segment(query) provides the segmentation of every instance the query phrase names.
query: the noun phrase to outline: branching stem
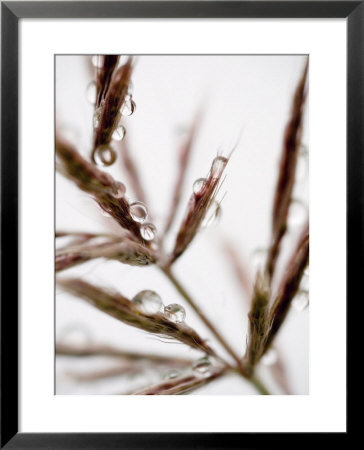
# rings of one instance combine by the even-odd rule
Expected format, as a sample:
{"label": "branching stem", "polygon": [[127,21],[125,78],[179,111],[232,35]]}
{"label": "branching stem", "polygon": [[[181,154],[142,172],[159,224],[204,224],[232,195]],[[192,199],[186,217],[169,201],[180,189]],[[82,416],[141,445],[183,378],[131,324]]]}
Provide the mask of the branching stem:
{"label": "branching stem", "polygon": [[216,328],[205,315],[193,299],[173,273],[169,267],[163,267],[162,271],[180,294],[183,297],[196,313],[202,321],[213,334],[220,343],[231,357],[233,358],[237,365],[236,370],[238,373],[251,382],[258,391],[263,395],[270,395],[268,391],[264,386],[261,381],[254,377],[252,378],[248,377],[247,373],[241,360],[239,357]]}

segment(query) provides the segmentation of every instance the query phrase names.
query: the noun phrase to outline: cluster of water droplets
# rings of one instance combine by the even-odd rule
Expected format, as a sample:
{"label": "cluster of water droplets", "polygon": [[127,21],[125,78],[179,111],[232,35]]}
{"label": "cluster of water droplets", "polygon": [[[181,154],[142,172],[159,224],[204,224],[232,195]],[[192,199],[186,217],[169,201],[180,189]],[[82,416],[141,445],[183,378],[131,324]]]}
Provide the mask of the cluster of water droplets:
{"label": "cluster of water droplets", "polygon": [[185,309],[180,305],[175,303],[164,306],[162,299],[159,294],[154,291],[150,290],[143,290],[136,294],[132,299],[132,301],[139,311],[145,314],[152,314],[163,313],[166,319],[174,323],[183,323],[185,319],[186,315]]}
{"label": "cluster of water droplets", "polygon": [[154,224],[147,222],[148,215],[148,211],[146,205],[141,202],[137,201],[130,204],[130,214],[133,220],[141,224],[140,229],[140,233],[143,239],[147,241],[151,241],[156,237],[157,230]]}

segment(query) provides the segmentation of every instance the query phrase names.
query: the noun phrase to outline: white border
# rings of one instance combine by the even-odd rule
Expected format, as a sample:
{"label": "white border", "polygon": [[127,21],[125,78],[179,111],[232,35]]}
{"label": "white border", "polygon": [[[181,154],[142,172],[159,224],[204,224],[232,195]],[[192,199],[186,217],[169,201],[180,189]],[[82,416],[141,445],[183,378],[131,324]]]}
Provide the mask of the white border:
{"label": "white border", "polygon": [[[21,282],[20,325],[21,329],[20,380],[20,430],[24,432],[159,432],[198,431],[202,432],[225,431],[345,431],[346,402],[345,391],[345,286],[346,150],[345,128],[346,112],[346,20],[196,20],[21,20],[20,38],[21,48],[20,171],[21,183],[20,224],[21,253],[20,258]],[[310,169],[311,195],[310,200],[311,219],[310,296],[315,299],[310,310],[310,395],[285,397],[237,396],[120,397],[116,396],[53,396],[53,367],[53,216],[53,54],[58,53],[121,53],[126,53],[235,53],[246,54],[297,53],[310,54]],[[41,197],[41,205],[34,200]]]}

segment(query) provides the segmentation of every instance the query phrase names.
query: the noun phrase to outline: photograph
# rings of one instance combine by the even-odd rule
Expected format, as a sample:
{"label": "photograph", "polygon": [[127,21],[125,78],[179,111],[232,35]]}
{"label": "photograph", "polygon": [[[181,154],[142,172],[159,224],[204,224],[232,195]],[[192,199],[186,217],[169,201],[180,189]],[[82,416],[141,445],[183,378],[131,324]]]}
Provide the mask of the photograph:
{"label": "photograph", "polygon": [[56,54],[54,58],[55,134],[55,229],[54,346],[55,368],[54,391],[55,395],[309,395],[309,57],[305,54],[192,54],[144,54],[130,55],[98,54]]}

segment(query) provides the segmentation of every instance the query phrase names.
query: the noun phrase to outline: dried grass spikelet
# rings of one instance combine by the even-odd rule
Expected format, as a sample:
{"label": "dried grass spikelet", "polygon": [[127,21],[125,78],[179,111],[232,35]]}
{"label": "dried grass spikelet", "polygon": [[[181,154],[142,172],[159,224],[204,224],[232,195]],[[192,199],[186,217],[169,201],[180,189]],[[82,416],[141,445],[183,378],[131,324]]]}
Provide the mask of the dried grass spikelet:
{"label": "dried grass spikelet", "polygon": [[289,262],[283,279],[279,288],[278,294],[269,314],[269,322],[271,323],[271,327],[267,341],[265,345],[264,352],[268,349],[281,326],[289,310],[292,301],[297,292],[305,269],[309,261],[309,224],[307,223],[302,232],[295,249]]}
{"label": "dried grass spikelet", "polygon": [[119,55],[104,55],[103,58],[101,67],[97,71],[96,83],[97,89],[97,95],[95,105],[97,109],[105,98],[106,94],[110,85],[111,79],[114,72],[118,64],[119,60]]}
{"label": "dried grass spikelet", "polygon": [[295,180],[295,175],[299,149],[301,143],[303,111],[307,94],[306,89],[306,83],[308,71],[308,61],[307,63],[294,95],[292,108],[290,118],[285,130],[279,173],[274,199],[272,223],[272,243],[269,252],[266,266],[269,277],[272,278],[275,270],[276,261],[278,257],[281,242],[287,228],[287,220],[289,208],[292,200],[292,193]]}
{"label": "dried grass spikelet", "polygon": [[164,381],[153,386],[148,387],[140,390],[134,393],[133,395],[181,395],[186,394],[207,384],[218,378],[226,372],[227,368],[225,365],[225,367],[215,368],[209,376],[201,377],[193,374],[183,375],[175,379]]}
{"label": "dried grass spikelet", "polygon": [[61,139],[56,136],[56,154],[59,159],[63,174],[76,183],[80,189],[92,195],[95,200],[103,210],[107,212],[123,229],[128,230],[135,239],[144,245],[148,245],[142,238],[140,231],[140,225],[131,218],[129,203],[124,197],[117,198],[113,195],[119,184],[108,174],[96,168],[94,164],[90,163],[83,158],[71,144]]}
{"label": "dried grass spikelet", "polygon": [[216,356],[214,352],[207,344],[194,330],[183,323],[175,323],[168,320],[162,313],[152,314],[145,314],[139,311],[132,301],[118,293],[112,293],[95,286],[79,279],[63,279],[58,281],[59,285],[64,289],[74,295],[82,298],[95,307],[126,324],[163,337],[171,338],[184,343],[191,347],[202,351],[212,356]]}
{"label": "dried grass spikelet", "polygon": [[146,362],[152,364],[175,368],[182,368],[191,367],[193,363],[193,359],[175,357],[148,353],[142,353],[127,351],[109,345],[95,344],[87,344],[86,346],[72,345],[58,341],[56,344],[55,354],[60,356],[79,357],[83,358],[97,356],[101,356],[112,357],[119,360],[123,360],[139,362]]}
{"label": "dried grass spikelet", "polygon": [[105,146],[110,143],[112,136],[120,121],[121,117],[120,110],[125,100],[128,93],[129,85],[132,72],[132,58],[129,58],[125,64],[118,69],[116,71],[112,77],[111,81],[104,99],[99,107],[98,116],[99,116],[98,125],[95,130],[94,139],[94,145],[92,157],[94,159],[96,149],[101,146]]}
{"label": "dried grass spikelet", "polygon": [[213,162],[209,174],[200,190],[198,192],[194,192],[190,198],[187,211],[179,230],[171,257],[170,264],[171,264],[183,253],[194,238],[201,227],[202,223],[209,211],[209,209],[215,200],[217,192],[220,186],[220,183],[223,172],[228,162],[228,158],[218,156]]}
{"label": "dried grass spikelet", "polygon": [[87,244],[73,245],[56,251],[56,272],[61,271],[92,259],[99,258],[111,259],[133,266],[143,266],[152,264],[155,262],[155,258],[148,248],[137,242],[131,240],[126,236],[117,242],[115,240],[109,241],[99,244]]}
{"label": "dried grass spikelet", "polygon": [[251,308],[248,316],[249,322],[248,344],[245,357],[245,365],[248,375],[252,373],[254,367],[258,362],[264,351],[270,328],[269,313],[269,286],[267,278],[259,272],[255,283]]}

